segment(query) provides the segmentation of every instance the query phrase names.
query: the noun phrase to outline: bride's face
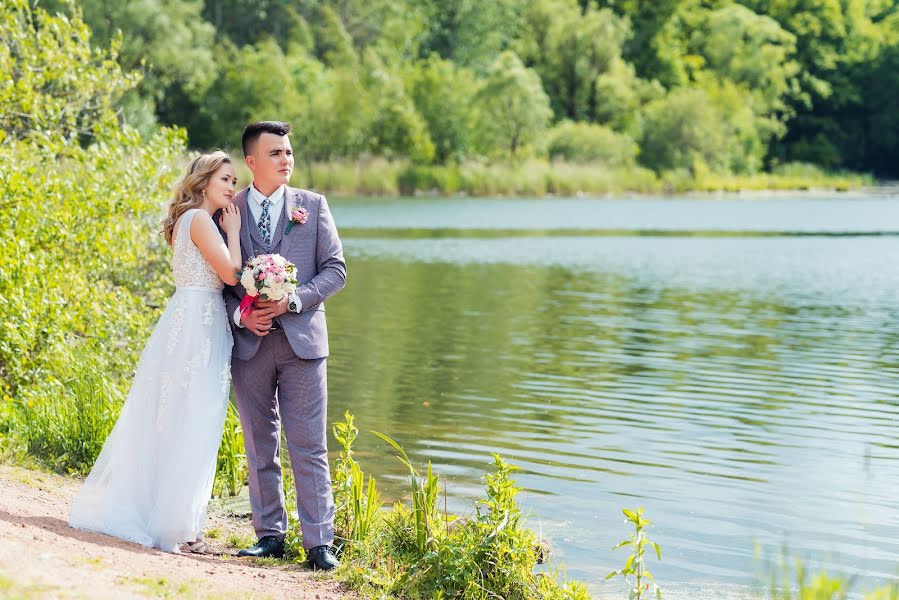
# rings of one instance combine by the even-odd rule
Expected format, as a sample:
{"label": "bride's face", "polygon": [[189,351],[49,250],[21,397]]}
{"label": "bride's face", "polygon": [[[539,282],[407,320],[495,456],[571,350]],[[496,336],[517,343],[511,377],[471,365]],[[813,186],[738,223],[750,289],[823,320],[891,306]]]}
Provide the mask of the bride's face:
{"label": "bride's face", "polygon": [[232,165],[224,162],[212,176],[205,190],[205,197],[215,210],[224,208],[231,204],[235,192],[237,181],[235,171]]}

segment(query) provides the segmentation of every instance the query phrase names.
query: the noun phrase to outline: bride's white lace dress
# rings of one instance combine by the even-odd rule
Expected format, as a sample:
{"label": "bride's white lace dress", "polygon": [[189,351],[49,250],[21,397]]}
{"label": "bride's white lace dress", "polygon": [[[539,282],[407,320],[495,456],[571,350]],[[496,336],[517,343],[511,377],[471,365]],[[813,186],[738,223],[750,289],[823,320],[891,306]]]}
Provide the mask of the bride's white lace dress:
{"label": "bride's white lace dress", "polygon": [[176,551],[180,543],[195,540],[202,531],[212,487],[229,394],[232,339],[222,295],[223,283],[190,239],[189,225],[199,208],[186,212],[176,225],[173,266],[176,289],[144,349],[131,388],[120,415],[97,460],[72,506],[69,523],[74,527],[111,535],[168,551]]}

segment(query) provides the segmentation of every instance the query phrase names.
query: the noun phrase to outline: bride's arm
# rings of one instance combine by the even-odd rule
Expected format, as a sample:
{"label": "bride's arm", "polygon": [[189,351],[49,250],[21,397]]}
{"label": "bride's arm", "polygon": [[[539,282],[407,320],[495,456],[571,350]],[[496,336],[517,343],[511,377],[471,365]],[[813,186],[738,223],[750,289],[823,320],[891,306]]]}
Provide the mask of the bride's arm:
{"label": "bride's arm", "polygon": [[190,223],[190,237],[203,256],[216,272],[223,282],[229,285],[236,285],[239,280],[237,273],[242,267],[239,230],[240,226],[240,214],[237,208],[232,205],[223,210],[222,225],[228,240],[226,244],[209,214],[204,211],[199,211]]}

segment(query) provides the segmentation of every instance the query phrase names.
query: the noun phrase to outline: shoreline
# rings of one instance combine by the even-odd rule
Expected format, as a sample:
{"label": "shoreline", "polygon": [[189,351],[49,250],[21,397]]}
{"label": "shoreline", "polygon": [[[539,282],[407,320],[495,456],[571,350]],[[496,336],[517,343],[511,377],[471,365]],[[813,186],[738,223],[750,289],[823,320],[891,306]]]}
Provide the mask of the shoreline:
{"label": "shoreline", "polygon": [[255,541],[249,519],[231,517],[215,500],[211,503],[204,533],[205,540],[216,554],[203,555],[166,553],[105,535],[86,532],[70,528],[66,521],[69,506],[80,485],[80,479],[0,463],[0,483],[5,491],[0,496],[0,537],[3,541],[3,550],[0,554],[0,597],[37,597],[143,598],[152,597],[207,598],[268,598],[272,599],[305,598],[322,600],[359,599],[346,585],[296,564],[239,559],[230,555],[237,551],[234,542]]}
{"label": "shoreline", "polygon": [[[374,157],[347,161],[296,163],[290,186],[320,191],[330,198],[427,197],[454,198],[551,197],[644,197],[648,195],[676,196],[691,195],[795,193],[844,193],[887,186],[895,182],[881,181],[868,174],[848,172],[828,172],[812,164],[792,163],[777,167],[774,171],[745,175],[702,172],[694,173],[684,170],[658,173],[637,165],[610,167],[598,164],[566,163],[535,159],[518,162],[488,163],[470,162],[442,165],[416,165],[407,160],[390,160]],[[235,157],[239,180],[243,186],[251,179],[249,169]]]}
{"label": "shoreline", "polygon": [[651,200],[669,201],[684,200],[712,201],[723,200],[790,200],[794,199],[815,200],[878,199],[899,198],[899,182],[883,185],[866,185],[844,191],[824,187],[808,189],[771,189],[759,190],[751,189],[731,191],[704,191],[698,190],[668,193],[660,192],[618,192],[599,194],[578,193],[574,194],[546,194],[539,196],[516,194],[505,194],[485,196],[474,196],[462,193],[447,195],[432,193],[419,193],[412,195],[388,195],[328,193],[327,189],[316,189],[310,190],[325,195],[329,200],[346,201],[400,200],[578,200],[642,201]]}

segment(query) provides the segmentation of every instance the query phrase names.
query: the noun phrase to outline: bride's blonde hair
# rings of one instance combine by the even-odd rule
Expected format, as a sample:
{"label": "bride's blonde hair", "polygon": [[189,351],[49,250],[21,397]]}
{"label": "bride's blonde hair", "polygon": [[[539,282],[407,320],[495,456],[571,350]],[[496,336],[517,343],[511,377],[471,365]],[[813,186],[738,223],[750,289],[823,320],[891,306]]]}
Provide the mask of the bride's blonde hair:
{"label": "bride's blonde hair", "polygon": [[185,175],[179,181],[175,187],[173,196],[162,224],[162,231],[168,244],[172,245],[175,225],[180,217],[188,210],[199,207],[203,202],[204,198],[203,193],[208,185],[213,174],[224,164],[232,162],[229,156],[223,151],[216,151],[208,154],[202,154],[192,159],[187,166]]}

